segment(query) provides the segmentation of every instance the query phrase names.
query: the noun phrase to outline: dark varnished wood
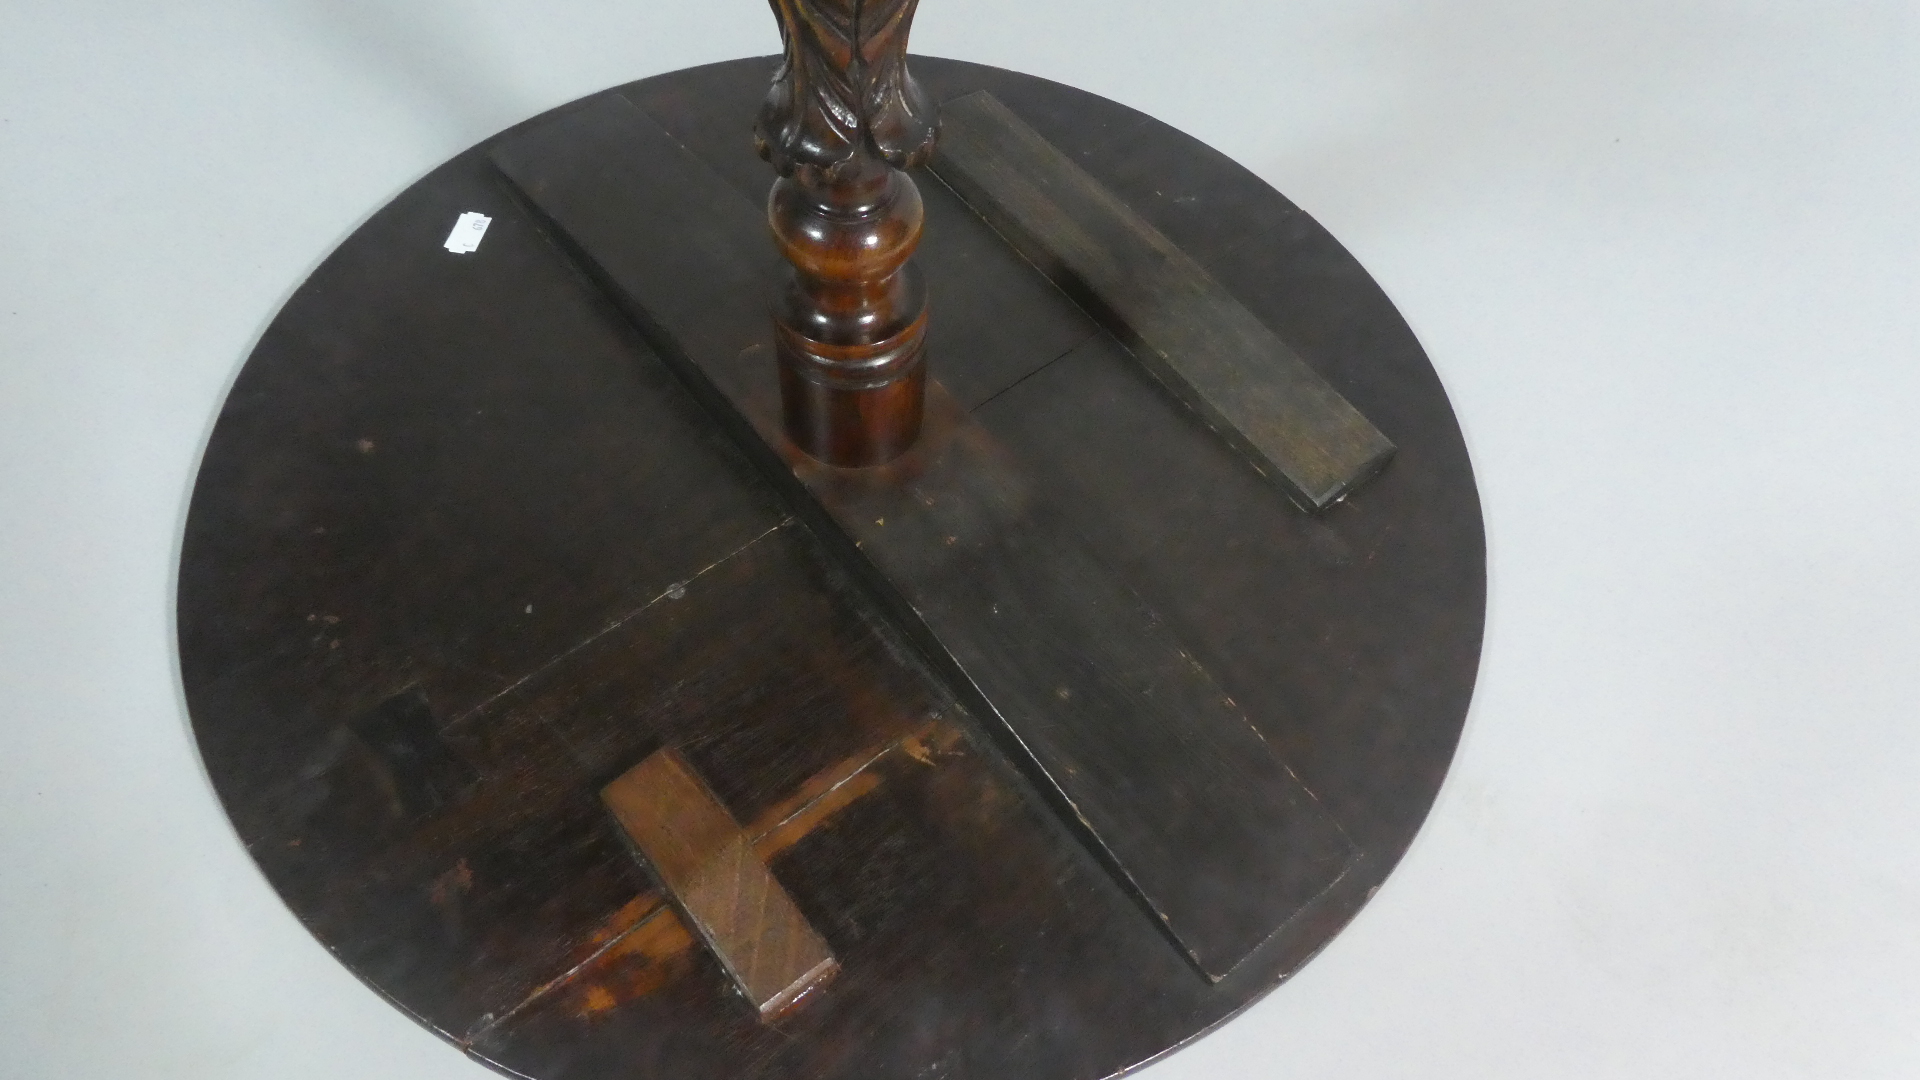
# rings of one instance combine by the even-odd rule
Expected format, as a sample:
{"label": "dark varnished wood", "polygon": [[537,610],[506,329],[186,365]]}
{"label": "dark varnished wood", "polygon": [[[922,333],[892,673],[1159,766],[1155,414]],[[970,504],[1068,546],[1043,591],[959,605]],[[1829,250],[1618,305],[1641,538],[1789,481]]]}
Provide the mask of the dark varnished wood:
{"label": "dark varnished wood", "polygon": [[[797,513],[820,522],[823,532],[982,718],[995,720],[1004,745],[1141,904],[1207,977],[1218,979],[1347,870],[1354,852],[1339,828],[1272,753],[1235,704],[1154,612],[1051,517],[1023,467],[935,386],[924,443],[885,469],[839,470],[792,452],[763,404],[770,399],[763,342],[729,341],[717,348],[709,333],[730,294],[746,327],[753,284],[738,261],[700,259],[702,250],[751,248],[755,227],[750,204],[712,194],[718,179],[625,98],[613,95],[496,144],[493,156],[627,307],[656,332],[661,354],[679,361],[750,455],[767,460],[771,479],[792,491]],[[668,272],[648,255],[661,249],[688,252]],[[703,304],[685,296],[689,280],[698,281]]]}
{"label": "dark varnished wood", "polygon": [[1383,466],[1394,450],[1393,443],[1186,254],[983,89],[950,103],[949,136],[934,170],[1052,280],[1099,317],[1161,381],[1264,474],[1271,476],[1308,511],[1320,510],[1346,496]]}
{"label": "dark varnished wood", "polygon": [[[1031,266],[936,177],[917,183],[927,221],[915,263],[925,275],[929,294],[954,309],[953,317],[930,317],[925,352],[935,376],[969,410],[1074,349],[1100,330],[1078,306],[1056,289],[1036,288]],[[713,122],[715,117],[748,114],[760,101],[777,59],[751,59],[676,73],[674,80],[649,80],[623,88],[623,92],[741,196],[757,204],[767,198],[768,168],[736,127]],[[995,80],[996,91],[1029,111],[1045,107],[1045,100],[1021,94],[1018,85]],[[949,67],[917,61],[937,84]],[[1073,130],[1104,129],[1114,121],[1091,119]],[[1237,167],[1213,154],[1213,173]],[[1272,191],[1249,175],[1243,178],[1271,199]],[[1207,159],[1205,148],[1192,143],[1192,154]],[[965,361],[941,362],[944,356],[965,357]]]}
{"label": "dark varnished wood", "polygon": [[924,215],[917,188],[904,172],[880,162],[866,162],[861,170],[815,185],[788,176],[775,183],[768,213],[775,241],[794,268],[774,304],[775,340],[785,437],[815,459],[840,467],[865,467],[888,462],[907,450],[919,436],[925,400],[924,344],[928,316],[927,289],[918,268],[909,261],[920,240]]}
{"label": "dark varnished wood", "polygon": [[767,210],[773,236],[793,270],[773,306],[784,429],[791,442],[812,457],[836,466],[861,467],[884,463],[904,452],[919,435],[925,395],[924,345],[928,315],[927,289],[912,256],[920,241],[924,216],[919,190],[905,171],[930,157],[937,134],[936,109],[907,70],[907,42],[917,0],[775,0],[785,52],[754,129],[755,146],[778,172]]}
{"label": "dark varnished wood", "polygon": [[922,165],[933,152],[938,130],[937,107],[908,70],[907,47],[918,0],[771,0],[780,28],[784,52],[754,126],[754,146],[781,176],[825,180],[861,170],[865,162],[875,159],[900,170]]}
{"label": "dark varnished wood", "polygon": [[[240,377],[208,447],[182,550],[180,613],[183,680],[208,770],[248,848],[293,910],[352,970],[480,1061],[542,1080],[614,1077],[1102,1077],[1164,1052],[1237,1011],[1317,952],[1382,882],[1423,818],[1451,755],[1474,677],[1484,590],[1479,514],[1466,454],[1432,368],[1387,299],[1331,236],[1247,172],[1147,117],[1070,89],[994,69],[916,58],[915,70],[937,99],[987,88],[1186,252],[1401,446],[1392,469],[1324,515],[1300,515],[937,182],[921,182],[930,230],[918,258],[941,300],[928,332],[928,369],[1012,459],[1060,529],[1153,611],[1309,787],[1358,851],[1350,869],[1217,984],[1206,981],[981,732],[989,731],[829,551],[628,321],[584,284],[480,149],[453,160],[375,215],[291,300]],[[663,746],[678,747],[843,967],[815,1001],[766,1025],[634,858],[598,791]],[[759,200],[769,172],[740,130],[776,63],[759,58],[646,80],[624,90],[743,199]],[[438,244],[465,209],[495,217],[479,253],[450,257]],[[763,306],[705,328],[711,347],[769,334]],[[763,233],[741,270],[773,280],[783,265]]]}

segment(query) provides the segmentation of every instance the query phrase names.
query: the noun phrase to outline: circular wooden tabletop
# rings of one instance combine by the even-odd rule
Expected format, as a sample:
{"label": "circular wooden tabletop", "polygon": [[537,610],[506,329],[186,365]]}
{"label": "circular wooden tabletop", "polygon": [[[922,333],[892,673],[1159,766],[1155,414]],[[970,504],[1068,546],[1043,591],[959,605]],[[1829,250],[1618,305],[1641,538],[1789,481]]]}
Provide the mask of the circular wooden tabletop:
{"label": "circular wooden tabletop", "polygon": [[[483,1063],[536,1080],[617,1076],[1093,1080],[1157,1057],[1243,1009],[1314,955],[1377,890],[1423,821],[1451,760],[1474,684],[1485,609],[1484,539],[1471,465],[1442,386],[1392,302],[1333,237],[1254,175],[1179,132],[1108,100],[1000,69],[916,57],[914,74],[942,100],[985,88],[1190,255],[1399,446],[1385,472],[1324,514],[1304,515],[1147,376],[1122,346],[931,176],[924,176],[930,374],[1020,468],[1053,521],[1138,596],[1225,693],[1343,837],[1341,857],[1264,943],[1217,980],[1194,966],[1012,761],[987,726],[728,436],[477,147],[432,172],[371,217],[289,300],[237,380],[204,457],[183,546],[178,609],[183,679],[203,757],[234,824],[277,891],[324,945],[379,992]],[[696,771],[840,966],[802,1008],[763,1022],[629,845],[601,790],[665,746]],[[681,71],[616,88],[747,200],[762,202],[772,177],[746,133],[774,61],[756,58]],[[493,219],[477,252],[455,256],[442,243],[466,211]]]}

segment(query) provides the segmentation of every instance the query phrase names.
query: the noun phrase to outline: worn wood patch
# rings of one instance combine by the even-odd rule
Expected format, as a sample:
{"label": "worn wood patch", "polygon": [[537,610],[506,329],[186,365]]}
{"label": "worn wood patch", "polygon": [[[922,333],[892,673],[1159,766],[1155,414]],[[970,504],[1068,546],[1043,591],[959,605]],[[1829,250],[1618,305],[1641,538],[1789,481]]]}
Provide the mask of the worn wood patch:
{"label": "worn wood patch", "polygon": [[501,139],[491,156],[713,411],[948,678],[1061,815],[1207,978],[1217,979],[1344,874],[1356,852],[1340,828],[1267,746],[1236,705],[1150,608],[1050,515],[1023,467],[937,386],[930,386],[926,436],[915,450],[884,470],[828,470],[786,446],[780,430],[768,317],[759,301],[777,266],[761,215],[626,99],[612,94]]}
{"label": "worn wood patch", "polygon": [[1394,453],[1394,444],[1191,258],[984,89],[943,105],[943,138],[932,170],[1039,268],[1113,332],[1162,383],[1306,509],[1319,510],[1335,502],[1376,473]]}
{"label": "worn wood patch", "polygon": [[757,855],[752,840],[676,750],[659,750],[602,789],[601,797],[665,888],[668,896],[724,966],[737,988],[764,1017],[775,1017],[791,1009],[837,973],[839,965],[826,945]]}

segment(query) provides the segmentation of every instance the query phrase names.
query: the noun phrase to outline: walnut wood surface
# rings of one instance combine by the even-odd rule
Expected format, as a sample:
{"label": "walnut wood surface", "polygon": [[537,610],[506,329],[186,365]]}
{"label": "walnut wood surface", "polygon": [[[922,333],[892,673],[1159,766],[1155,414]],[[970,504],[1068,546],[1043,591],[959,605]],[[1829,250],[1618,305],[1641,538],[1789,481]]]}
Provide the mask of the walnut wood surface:
{"label": "walnut wood surface", "polygon": [[[1351,918],[1405,850],[1446,771],[1472,687],[1484,601],[1483,546],[1470,466],[1444,395],[1418,344],[1366,273],[1309,218],[1231,162],[1145,116],[1067,88],[989,68],[915,58],[928,94],[943,99],[986,87],[1200,264],[1401,447],[1377,481],[1322,516],[1303,516],[1141,371],[1123,349],[939,184],[921,184],[929,229],[919,257],[941,305],[926,334],[930,371],[990,437],[1029,468],[1050,512],[1185,645],[1342,828],[1358,852],[1352,869],[1217,984],[1203,979],[984,733],[988,730],[713,419],[622,313],[598,297],[479,148],[446,164],[376,214],[288,302],[237,381],[208,446],[183,545],[179,607],[183,681],[208,771],[250,851],[297,916],[353,971],[478,1060],[539,1080],[615,1077],[1100,1077],[1145,1061],[1231,1015],[1302,964]],[[679,748],[843,966],[816,1001],[769,1026],[654,888],[598,794],[605,785],[665,745]],[[737,126],[763,96],[774,61],[750,60],[680,72],[625,88],[637,104],[744,199],[760,200],[769,174]],[[495,218],[479,252],[455,257],[439,247],[455,216],[471,209]],[[713,320],[714,338],[767,333],[763,312],[752,327]],[[782,265],[770,245],[746,259],[769,277]]]}

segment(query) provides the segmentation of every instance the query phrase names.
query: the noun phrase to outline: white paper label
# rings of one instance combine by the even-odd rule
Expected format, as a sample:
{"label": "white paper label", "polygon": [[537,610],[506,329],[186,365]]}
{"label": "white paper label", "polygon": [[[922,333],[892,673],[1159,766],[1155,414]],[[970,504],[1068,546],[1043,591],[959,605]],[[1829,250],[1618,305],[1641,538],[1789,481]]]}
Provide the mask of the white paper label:
{"label": "white paper label", "polygon": [[491,217],[475,212],[465,212],[460,215],[445,243],[446,250],[458,254],[473,253],[477,250],[491,222]]}

